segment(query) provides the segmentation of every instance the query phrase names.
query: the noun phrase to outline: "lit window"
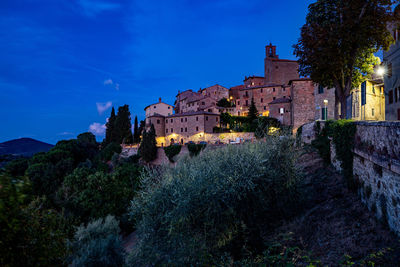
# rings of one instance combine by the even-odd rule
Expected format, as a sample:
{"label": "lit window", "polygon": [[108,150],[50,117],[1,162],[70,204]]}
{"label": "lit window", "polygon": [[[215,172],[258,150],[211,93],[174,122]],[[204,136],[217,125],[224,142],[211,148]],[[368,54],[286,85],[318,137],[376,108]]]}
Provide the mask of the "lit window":
{"label": "lit window", "polygon": [[284,114],[284,108],[280,108],[280,114]]}

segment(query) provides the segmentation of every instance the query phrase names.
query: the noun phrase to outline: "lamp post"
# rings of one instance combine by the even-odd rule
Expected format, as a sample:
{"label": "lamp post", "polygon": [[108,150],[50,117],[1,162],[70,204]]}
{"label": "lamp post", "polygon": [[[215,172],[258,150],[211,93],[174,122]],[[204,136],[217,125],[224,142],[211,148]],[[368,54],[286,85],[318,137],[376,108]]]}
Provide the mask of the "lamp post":
{"label": "lamp post", "polygon": [[327,112],[328,100],[326,99],[322,102],[324,102],[323,115],[323,120],[327,120]]}

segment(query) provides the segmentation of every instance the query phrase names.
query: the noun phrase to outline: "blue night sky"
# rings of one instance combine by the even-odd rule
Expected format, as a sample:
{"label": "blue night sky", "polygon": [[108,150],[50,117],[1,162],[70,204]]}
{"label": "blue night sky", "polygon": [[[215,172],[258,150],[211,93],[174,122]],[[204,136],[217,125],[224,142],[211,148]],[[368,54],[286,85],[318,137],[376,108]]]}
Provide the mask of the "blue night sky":
{"label": "blue night sky", "polygon": [[0,132],[0,142],[21,137],[29,137],[54,144],[59,140],[73,138],[78,134],[92,129],[97,133],[98,141],[103,138],[101,133],[112,106],[117,107],[128,103],[133,119],[136,114],[140,120],[144,118],[144,107],[157,101],[159,96],[172,105],[178,90],[197,89],[217,84],[229,87],[241,84],[245,75],[263,75],[264,46],[271,42],[278,46],[278,53],[281,58],[294,59],[292,46],[299,38],[299,28],[304,24],[308,6],[313,0],[288,0],[284,1],[260,0],[205,0],[201,1],[185,0],[164,1],[160,0],[113,0],[1,0],[0,16],[0,110],[2,117]]}

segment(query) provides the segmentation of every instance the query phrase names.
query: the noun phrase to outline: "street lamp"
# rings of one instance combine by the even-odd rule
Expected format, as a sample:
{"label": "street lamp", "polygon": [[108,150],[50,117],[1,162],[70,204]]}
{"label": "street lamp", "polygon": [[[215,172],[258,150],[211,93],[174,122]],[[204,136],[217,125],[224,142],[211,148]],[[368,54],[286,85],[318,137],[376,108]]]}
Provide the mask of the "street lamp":
{"label": "street lamp", "polygon": [[377,69],[376,73],[378,74],[376,75],[383,76],[384,75],[386,71],[384,67],[383,66],[379,66]]}
{"label": "street lamp", "polygon": [[327,114],[328,116],[327,112],[328,100],[326,99],[322,102],[324,102],[323,114],[323,118],[321,119],[326,120],[327,120]]}

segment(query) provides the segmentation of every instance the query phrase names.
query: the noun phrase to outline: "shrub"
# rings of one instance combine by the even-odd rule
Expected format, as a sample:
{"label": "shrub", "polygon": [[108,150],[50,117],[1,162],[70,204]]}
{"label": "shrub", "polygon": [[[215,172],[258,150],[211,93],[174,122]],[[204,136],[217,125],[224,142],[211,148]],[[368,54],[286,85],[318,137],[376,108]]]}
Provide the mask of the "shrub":
{"label": "shrub", "polygon": [[144,161],[149,162],[156,159],[157,157],[157,153],[156,136],[155,131],[153,123],[148,131],[143,131],[142,137],[142,141],[139,148],[139,151],[138,151],[140,155]]}
{"label": "shrub", "polygon": [[173,158],[180,153],[181,149],[181,145],[171,145],[167,147],[164,147],[165,154],[166,154],[170,162],[174,162],[174,160]]}
{"label": "shrub", "polygon": [[107,146],[102,149],[99,155],[100,159],[104,161],[108,161],[111,160],[114,155],[114,154],[118,154],[121,153],[122,149],[120,144],[114,142],[107,145]]}
{"label": "shrub", "polygon": [[271,137],[266,142],[225,147],[203,153],[194,160],[187,158],[179,162],[175,167],[151,171],[142,178],[144,188],[132,202],[131,217],[137,221],[138,242],[129,258],[129,263],[139,265],[159,265],[171,263],[178,265],[210,265],[226,253],[240,257],[242,250],[263,250],[264,244],[260,234],[283,218],[288,218],[299,212],[299,191],[300,175],[295,165],[296,157],[292,139]]}
{"label": "shrub", "polygon": [[104,219],[100,219],[91,222],[86,226],[80,226],[75,233],[74,238],[69,245],[72,251],[72,253],[70,261],[72,266],[122,266],[124,259],[124,251],[121,244],[121,239],[119,235],[120,230],[118,225],[118,221],[112,216],[108,216]]}
{"label": "shrub", "polygon": [[196,156],[206,147],[206,144],[199,144],[189,143],[188,145],[188,149],[190,153],[190,155],[191,157]]}

